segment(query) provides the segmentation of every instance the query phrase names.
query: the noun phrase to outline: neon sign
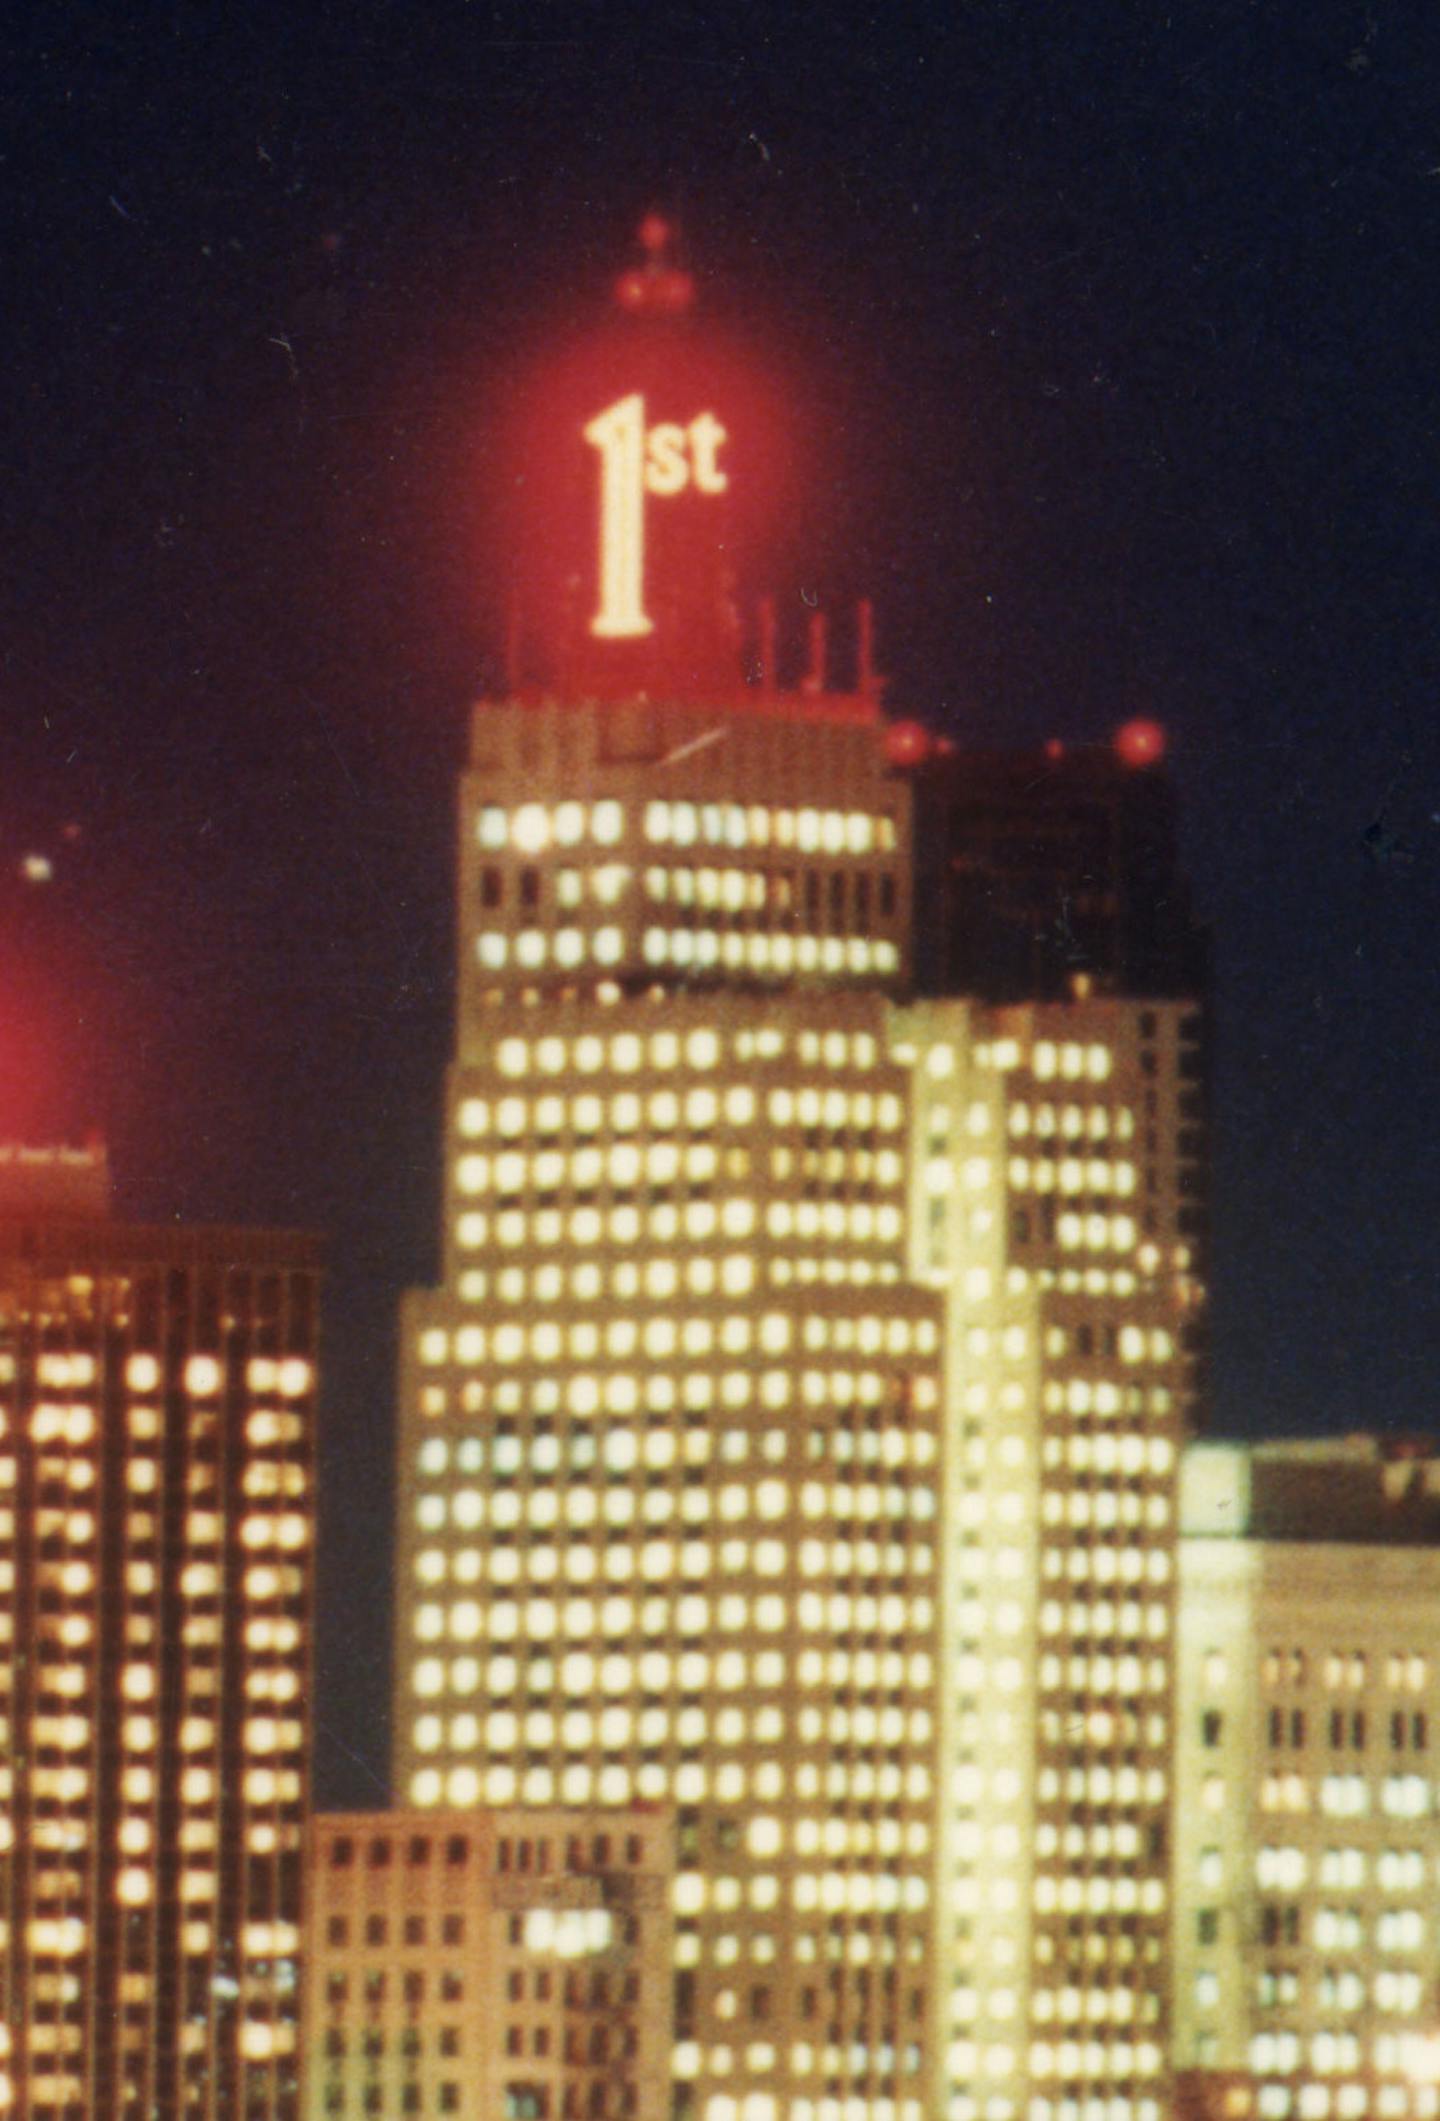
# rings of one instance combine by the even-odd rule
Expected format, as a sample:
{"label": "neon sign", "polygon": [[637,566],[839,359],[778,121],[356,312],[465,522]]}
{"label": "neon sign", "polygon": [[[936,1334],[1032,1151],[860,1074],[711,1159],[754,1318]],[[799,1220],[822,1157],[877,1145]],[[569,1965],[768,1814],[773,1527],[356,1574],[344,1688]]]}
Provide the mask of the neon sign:
{"label": "neon sign", "polygon": [[717,462],[727,432],[711,412],[702,412],[686,425],[663,421],[647,428],[644,398],[638,391],[616,401],[584,426],[583,437],[601,457],[600,502],[599,607],[589,629],[598,639],[641,638],[654,630],[644,606],[645,495],[671,498],[691,487],[699,494],[714,495],[727,491],[729,480]]}

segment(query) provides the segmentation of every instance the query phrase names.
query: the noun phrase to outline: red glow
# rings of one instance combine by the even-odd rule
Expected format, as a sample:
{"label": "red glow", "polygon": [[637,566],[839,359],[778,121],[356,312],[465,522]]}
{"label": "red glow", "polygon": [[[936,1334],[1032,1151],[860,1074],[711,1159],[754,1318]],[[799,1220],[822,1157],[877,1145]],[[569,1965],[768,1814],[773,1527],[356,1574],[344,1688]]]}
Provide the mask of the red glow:
{"label": "red glow", "polygon": [[1047,760],[1060,761],[1065,755],[1065,746],[1062,740],[1055,737],[1047,740],[1044,746],[1044,755]]}
{"label": "red glow", "polygon": [[1165,755],[1167,741],[1164,729],[1158,722],[1145,718],[1136,718],[1123,725],[1114,736],[1114,748],[1121,762],[1130,769],[1142,769],[1158,764]]}
{"label": "red glow", "polygon": [[668,221],[659,213],[650,213],[642,220],[638,233],[640,243],[643,249],[653,254],[664,250],[672,240],[673,230]]}
{"label": "red glow", "polygon": [[930,757],[936,748],[929,732],[918,722],[908,720],[889,724],[886,729],[885,744],[887,758],[894,765],[907,766],[920,764]]}
{"label": "red glow", "polygon": [[[572,698],[736,692],[744,682],[736,557],[754,558],[768,509],[783,493],[790,440],[750,361],[656,286],[656,267],[650,261],[624,275],[621,308],[549,363],[515,407],[503,482],[513,569],[514,644],[507,680],[518,691],[537,685]],[[606,474],[615,522],[605,536]],[[636,440],[643,492],[636,494]]]}

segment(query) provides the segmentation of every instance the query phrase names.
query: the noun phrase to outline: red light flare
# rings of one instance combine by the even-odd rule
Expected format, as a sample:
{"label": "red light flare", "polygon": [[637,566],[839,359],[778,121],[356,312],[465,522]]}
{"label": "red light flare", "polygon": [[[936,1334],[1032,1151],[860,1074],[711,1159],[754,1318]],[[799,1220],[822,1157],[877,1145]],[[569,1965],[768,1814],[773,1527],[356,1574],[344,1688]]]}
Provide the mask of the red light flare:
{"label": "red light flare", "polygon": [[1114,750],[1121,763],[1133,771],[1155,766],[1163,760],[1168,745],[1164,727],[1155,720],[1141,717],[1128,721],[1114,734]]}
{"label": "red light flare", "polygon": [[899,766],[912,766],[922,764],[933,755],[938,748],[929,731],[921,724],[913,720],[903,720],[887,724],[885,735],[886,755],[891,764]]}

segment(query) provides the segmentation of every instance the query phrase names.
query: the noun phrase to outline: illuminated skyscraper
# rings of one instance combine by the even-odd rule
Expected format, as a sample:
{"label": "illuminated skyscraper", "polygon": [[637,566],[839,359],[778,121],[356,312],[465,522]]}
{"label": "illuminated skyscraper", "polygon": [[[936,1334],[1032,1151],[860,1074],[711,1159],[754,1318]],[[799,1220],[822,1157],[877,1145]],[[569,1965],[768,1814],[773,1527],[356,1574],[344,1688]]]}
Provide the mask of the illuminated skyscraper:
{"label": "illuminated skyscraper", "polygon": [[106,1218],[103,1151],[8,1152],[0,1160],[0,1658],[7,1736],[0,1796],[0,2107],[31,2121],[105,2121],[108,2116],[280,2121],[298,2113],[296,2031],[302,1825],[307,1792],[316,1262],[308,1241],[277,1233],[125,1227]]}
{"label": "illuminated skyscraper", "polygon": [[[592,473],[593,615],[565,685],[476,707],[460,802],[458,1031],[447,1097],[443,1283],[408,1300],[403,1325],[395,1710],[397,1798],[408,1807],[672,1804],[676,1809],[677,2104],[709,2121],[1012,2121],[1157,2121],[1164,2089],[1174,1480],[1194,1380],[1183,1335],[1201,1311],[1193,1236],[1184,1226],[1178,1112],[1196,1025],[1185,1000],[1065,988],[1028,998],[915,999],[911,752],[881,716],[864,653],[853,693],[827,691],[818,653],[799,693],[716,677],[705,553],[733,493],[727,405],[701,392],[695,363],[645,356],[643,388],[626,380],[624,340],[560,436]],[[668,531],[681,504],[705,651],[687,672],[685,599]]]}

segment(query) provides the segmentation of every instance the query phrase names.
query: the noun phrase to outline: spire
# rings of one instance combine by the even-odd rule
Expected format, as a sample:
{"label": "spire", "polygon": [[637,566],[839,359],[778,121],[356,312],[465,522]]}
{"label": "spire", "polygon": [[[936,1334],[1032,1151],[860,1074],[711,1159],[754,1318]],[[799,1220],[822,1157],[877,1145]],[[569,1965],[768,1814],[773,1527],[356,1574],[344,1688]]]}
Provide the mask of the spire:
{"label": "spire", "polygon": [[653,211],[646,214],[636,232],[644,263],[626,269],[615,283],[615,301],[627,311],[654,314],[676,314],[691,308],[694,297],[694,276],[674,264],[672,255],[677,233],[673,224],[662,215]]}

